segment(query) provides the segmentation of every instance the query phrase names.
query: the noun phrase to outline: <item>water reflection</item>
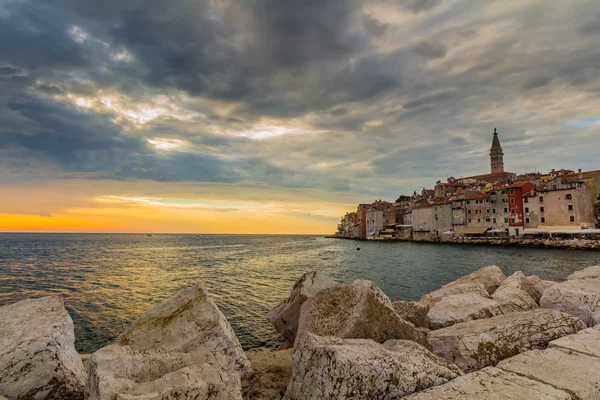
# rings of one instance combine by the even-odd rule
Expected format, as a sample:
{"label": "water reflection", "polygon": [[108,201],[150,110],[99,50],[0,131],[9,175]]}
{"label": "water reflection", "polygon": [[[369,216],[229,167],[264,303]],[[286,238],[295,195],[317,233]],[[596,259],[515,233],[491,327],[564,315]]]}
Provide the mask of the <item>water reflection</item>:
{"label": "water reflection", "polygon": [[62,295],[75,323],[78,351],[88,352],[110,342],[134,319],[152,306],[169,298],[183,288],[199,282],[206,285],[229,320],[245,348],[278,345],[278,339],[265,317],[266,311],[287,295],[294,280],[305,272],[318,268],[343,283],[358,279],[371,279],[394,300],[404,299],[413,300],[447,282],[485,265],[497,264],[508,274],[520,269],[527,274],[536,274],[545,279],[561,280],[574,270],[600,263],[600,253],[578,251],[368,242],[360,243],[361,251],[356,251],[356,242],[308,236],[178,235],[86,235],[63,234],[41,235],[0,234],[0,305],[31,297],[53,294]]}

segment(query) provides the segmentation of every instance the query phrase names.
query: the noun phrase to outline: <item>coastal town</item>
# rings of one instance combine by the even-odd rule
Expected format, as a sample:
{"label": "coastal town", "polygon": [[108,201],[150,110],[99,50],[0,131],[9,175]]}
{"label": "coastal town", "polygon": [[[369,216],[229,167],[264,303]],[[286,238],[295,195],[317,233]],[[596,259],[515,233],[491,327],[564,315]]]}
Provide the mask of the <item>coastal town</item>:
{"label": "coastal town", "polygon": [[508,240],[541,239],[552,237],[558,238],[597,239],[600,234],[600,170],[586,171],[579,170],[553,169],[547,173],[540,172],[521,174],[504,171],[504,156],[498,132],[495,127],[490,152],[490,173],[459,178],[449,177],[446,182],[437,181],[433,189],[423,189],[420,193],[414,192],[412,196],[402,195],[394,202],[378,200],[370,204],[358,204],[356,211],[346,213],[342,218],[333,237],[340,238],[378,240],[403,240],[440,242],[474,240],[498,241],[504,239]]}

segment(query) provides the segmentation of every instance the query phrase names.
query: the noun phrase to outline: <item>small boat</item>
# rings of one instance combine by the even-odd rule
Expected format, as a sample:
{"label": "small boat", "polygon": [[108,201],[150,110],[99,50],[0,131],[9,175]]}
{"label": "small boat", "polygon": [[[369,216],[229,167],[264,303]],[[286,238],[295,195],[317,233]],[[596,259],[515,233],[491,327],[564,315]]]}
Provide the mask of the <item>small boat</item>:
{"label": "small boat", "polygon": [[146,236],[151,237],[152,237],[152,234],[149,234]]}

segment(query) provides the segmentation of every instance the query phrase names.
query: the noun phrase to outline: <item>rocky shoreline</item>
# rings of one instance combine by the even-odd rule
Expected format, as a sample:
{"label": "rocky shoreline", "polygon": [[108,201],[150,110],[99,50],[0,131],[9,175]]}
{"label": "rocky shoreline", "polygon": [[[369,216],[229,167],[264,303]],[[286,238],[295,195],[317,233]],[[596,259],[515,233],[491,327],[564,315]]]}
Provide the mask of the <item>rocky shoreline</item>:
{"label": "rocky shoreline", "polygon": [[256,349],[244,352],[230,325],[202,285],[192,286],[136,319],[113,343],[87,356],[75,352],[73,323],[59,296],[31,299],[0,307],[0,394],[9,400],[50,399],[130,400],[179,399],[414,399],[600,399],[600,266],[590,267],[570,275],[565,282],[552,282],[517,272],[508,277],[496,266],[488,266],[450,283],[416,301],[392,301],[371,281],[360,280],[342,285],[316,271],[303,275],[292,288],[289,296],[265,316],[285,340],[281,350]]}
{"label": "rocky shoreline", "polygon": [[[571,239],[567,240],[555,239],[509,239],[487,238],[460,238],[444,239],[440,238],[436,239],[419,239],[421,240],[396,238],[389,240],[377,240],[375,241],[394,242],[405,242],[429,244],[445,244],[468,245],[496,246],[507,247],[548,248],[576,250],[600,250],[600,240],[582,239]],[[333,235],[324,237],[326,238],[343,239],[348,240],[365,241],[368,239],[343,237]]]}

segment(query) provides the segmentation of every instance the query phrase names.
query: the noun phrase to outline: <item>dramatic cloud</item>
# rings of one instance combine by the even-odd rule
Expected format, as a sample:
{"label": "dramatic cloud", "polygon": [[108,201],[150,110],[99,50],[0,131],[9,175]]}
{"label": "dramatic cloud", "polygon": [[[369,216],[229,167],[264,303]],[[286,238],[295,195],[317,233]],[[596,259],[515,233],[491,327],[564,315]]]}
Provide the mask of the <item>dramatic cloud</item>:
{"label": "dramatic cloud", "polygon": [[[468,0],[129,0],[0,0],[0,189],[82,179],[95,187],[95,197],[147,199],[145,206],[158,205],[147,186],[185,185],[181,196],[217,196],[236,202],[270,192],[273,200],[303,196],[304,204],[339,198],[339,206],[381,197],[391,199],[450,176],[487,172],[492,128],[499,128],[507,169],[516,172],[562,168],[600,169],[595,149],[599,148],[600,36],[597,5],[593,0],[577,0],[567,4],[530,0],[472,2]],[[45,209],[38,203],[17,208],[24,215],[56,215],[56,208]],[[143,192],[110,192],[119,181]],[[288,217],[295,218],[301,214],[288,206]],[[338,212],[327,206],[326,219]]]}

